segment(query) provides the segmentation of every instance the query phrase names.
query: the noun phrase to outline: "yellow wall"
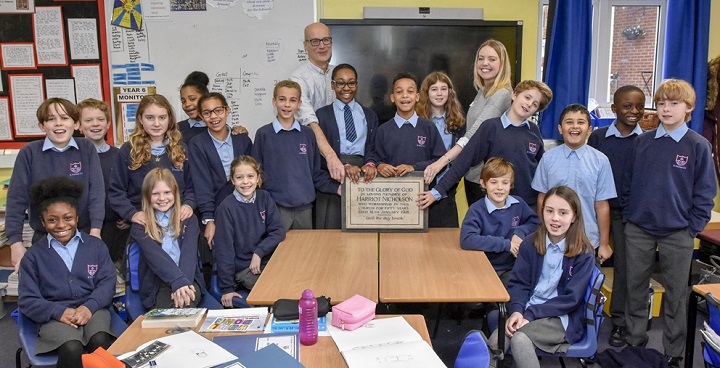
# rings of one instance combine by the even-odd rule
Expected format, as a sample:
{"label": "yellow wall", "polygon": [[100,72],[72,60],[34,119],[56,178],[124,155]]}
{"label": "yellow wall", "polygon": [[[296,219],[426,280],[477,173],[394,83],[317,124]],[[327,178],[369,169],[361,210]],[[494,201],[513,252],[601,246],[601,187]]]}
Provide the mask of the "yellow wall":
{"label": "yellow wall", "polygon": [[709,60],[710,60],[720,55],[720,0],[711,0],[711,8],[709,38],[709,51],[708,56]]}
{"label": "yellow wall", "polygon": [[[496,0],[446,0],[442,1],[392,0],[363,0],[359,1],[339,0],[318,0],[318,18],[337,19],[363,19],[363,7],[367,6],[380,7],[386,6],[401,7],[421,7],[468,8],[484,8],[485,20],[523,21],[523,32],[522,67],[521,79],[536,79],[537,32],[539,19],[539,6],[537,0],[509,0],[503,1],[501,6]],[[468,52],[475,53],[477,45],[469,47]]]}

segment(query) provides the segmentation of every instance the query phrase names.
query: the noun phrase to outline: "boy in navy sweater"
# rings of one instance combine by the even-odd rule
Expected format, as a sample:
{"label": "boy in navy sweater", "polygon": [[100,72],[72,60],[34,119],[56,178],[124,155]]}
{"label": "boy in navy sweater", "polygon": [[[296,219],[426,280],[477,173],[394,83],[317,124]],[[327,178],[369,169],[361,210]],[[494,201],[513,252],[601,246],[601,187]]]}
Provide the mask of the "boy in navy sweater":
{"label": "boy in navy sweater", "polygon": [[471,205],[463,222],[460,237],[460,244],[463,249],[485,251],[492,265],[505,287],[518,254],[519,247],[525,237],[533,233],[539,225],[539,218],[521,197],[509,195],[514,183],[514,171],[512,163],[498,157],[494,157],[486,161],[481,174],[480,183],[487,194],[484,200],[480,200]]}
{"label": "boy in navy sweater", "polygon": [[686,328],[687,286],[694,245],[693,239],[708,223],[717,189],[710,143],[701,136],[688,128],[686,124],[695,106],[696,95],[691,85],[683,80],[669,79],[660,85],[654,95],[661,126],[636,138],[630,158],[630,169],[625,172],[621,202],[624,217],[627,258],[633,260],[633,266],[627,268],[628,293],[626,306],[627,342],[633,345],[644,345],[648,340],[646,328],[648,311],[647,298],[647,289],[657,248],[665,287],[664,305],[665,325],[663,340],[665,355],[669,357],[669,367],[679,367],[687,333]]}
{"label": "boy in navy sweater", "polygon": [[[638,122],[643,118],[645,102],[645,95],[638,87],[627,85],[617,89],[614,95],[614,103],[610,106],[617,116],[616,120],[610,126],[597,129],[589,136],[588,145],[597,149],[608,157],[612,170],[617,193],[621,193],[623,180],[625,172],[631,169],[628,164],[634,141],[642,132]],[[614,279],[610,304],[613,326],[609,342],[611,346],[620,347],[626,345],[625,334],[625,303],[627,295],[626,273],[627,261],[624,234],[624,226],[619,198],[609,199],[611,224],[610,228],[613,244],[613,255]]]}
{"label": "boy in navy sweater", "polygon": [[[80,130],[86,138],[95,145],[99,157],[106,193],[109,189],[110,172],[119,149],[108,144],[105,140],[110,124],[108,107],[105,102],[90,98],[80,102],[77,106],[80,111]],[[101,232],[101,238],[108,247],[111,258],[113,262],[121,261],[125,251],[125,247],[130,230],[130,223],[124,219],[111,208],[108,197],[106,195],[105,208],[105,216]]]}
{"label": "boy in navy sweater", "polygon": [[71,136],[77,128],[80,116],[76,106],[66,99],[52,98],[45,101],[37,110],[38,126],[46,135],[45,139],[28,143],[21,149],[15,162],[8,191],[6,211],[6,234],[11,245],[11,261],[17,272],[25,250],[22,241],[22,234],[25,211],[28,210],[29,222],[34,231],[33,244],[47,233],[40,220],[40,213],[29,202],[29,189],[35,182],[53,176],[66,176],[83,183],[83,193],[79,200],[78,213],[79,219],[78,228],[100,239],[105,211],[105,195],[99,158],[93,144],[84,138],[75,139]]}
{"label": "boy in navy sweater", "polygon": [[[418,117],[414,109],[419,97],[415,76],[409,73],[401,72],[394,78],[393,89],[390,99],[395,104],[397,111],[395,117],[378,128],[376,137],[375,150],[369,160],[376,162],[378,173],[385,177],[400,177],[414,171],[422,171],[430,164],[444,155],[446,150],[442,140],[433,122]],[[450,207],[455,207],[447,201],[443,203],[442,201],[430,207],[429,220],[429,227],[449,227],[453,225],[445,226],[448,222],[457,226],[457,222],[448,221],[457,216],[457,212],[451,213]],[[451,206],[443,206],[447,203]]]}
{"label": "boy in navy sweater", "polygon": [[286,80],[276,83],[273,94],[273,105],[279,113],[273,122],[262,127],[256,133],[252,154],[265,171],[265,188],[271,195],[277,206],[283,220],[284,230],[295,229],[312,229],[312,203],[316,198],[315,189],[327,193],[336,193],[340,196],[340,184],[332,180],[327,172],[321,169],[319,152],[313,131],[302,127],[294,116],[301,103],[301,90],[299,84],[293,81]]}
{"label": "boy in navy sweater", "polygon": [[440,198],[444,198],[448,192],[463,176],[472,167],[480,164],[492,157],[502,157],[510,162],[514,169],[514,181],[518,184],[511,188],[511,193],[520,197],[530,206],[534,208],[537,200],[537,192],[530,186],[540,159],[545,151],[538,125],[527,120],[535,113],[543,111],[552,100],[552,90],[544,83],[532,80],[525,80],[516,86],[513,93],[511,108],[498,118],[489,119],[481,125],[449,168],[447,172],[432,190],[421,194],[419,202],[424,208]]}

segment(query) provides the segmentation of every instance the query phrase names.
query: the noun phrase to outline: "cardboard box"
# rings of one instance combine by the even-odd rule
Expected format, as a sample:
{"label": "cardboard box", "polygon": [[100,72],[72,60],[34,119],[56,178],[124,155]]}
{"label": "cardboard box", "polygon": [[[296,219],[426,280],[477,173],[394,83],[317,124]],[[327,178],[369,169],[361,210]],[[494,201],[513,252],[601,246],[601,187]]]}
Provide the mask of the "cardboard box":
{"label": "cardboard box", "polygon": [[[612,295],[613,275],[613,268],[609,267],[604,267],[600,270],[605,274],[605,280],[601,289],[602,292],[607,298],[603,311],[606,315],[611,316],[610,309],[610,303]],[[654,292],[653,297],[652,305],[651,305],[653,317],[659,317],[662,301],[662,297],[665,290],[663,286],[651,278],[651,284]]]}

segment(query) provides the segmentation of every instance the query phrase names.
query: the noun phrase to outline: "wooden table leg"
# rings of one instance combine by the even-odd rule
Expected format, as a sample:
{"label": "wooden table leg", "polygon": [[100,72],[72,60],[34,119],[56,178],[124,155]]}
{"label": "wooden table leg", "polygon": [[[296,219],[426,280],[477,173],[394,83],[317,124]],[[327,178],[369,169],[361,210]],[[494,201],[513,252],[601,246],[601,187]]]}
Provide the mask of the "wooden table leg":
{"label": "wooden table leg", "polygon": [[435,326],[433,332],[432,339],[435,339],[439,328],[439,325],[444,303],[438,303],[438,309],[435,322]]}

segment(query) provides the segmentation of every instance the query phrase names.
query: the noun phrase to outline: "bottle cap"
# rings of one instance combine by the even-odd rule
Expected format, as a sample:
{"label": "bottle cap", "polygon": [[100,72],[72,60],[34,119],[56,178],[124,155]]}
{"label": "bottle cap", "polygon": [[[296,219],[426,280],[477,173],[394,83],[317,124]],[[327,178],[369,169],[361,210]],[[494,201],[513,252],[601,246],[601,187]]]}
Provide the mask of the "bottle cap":
{"label": "bottle cap", "polygon": [[313,293],[310,289],[305,289],[302,295],[303,300],[304,299],[312,299],[314,298],[314,294]]}

